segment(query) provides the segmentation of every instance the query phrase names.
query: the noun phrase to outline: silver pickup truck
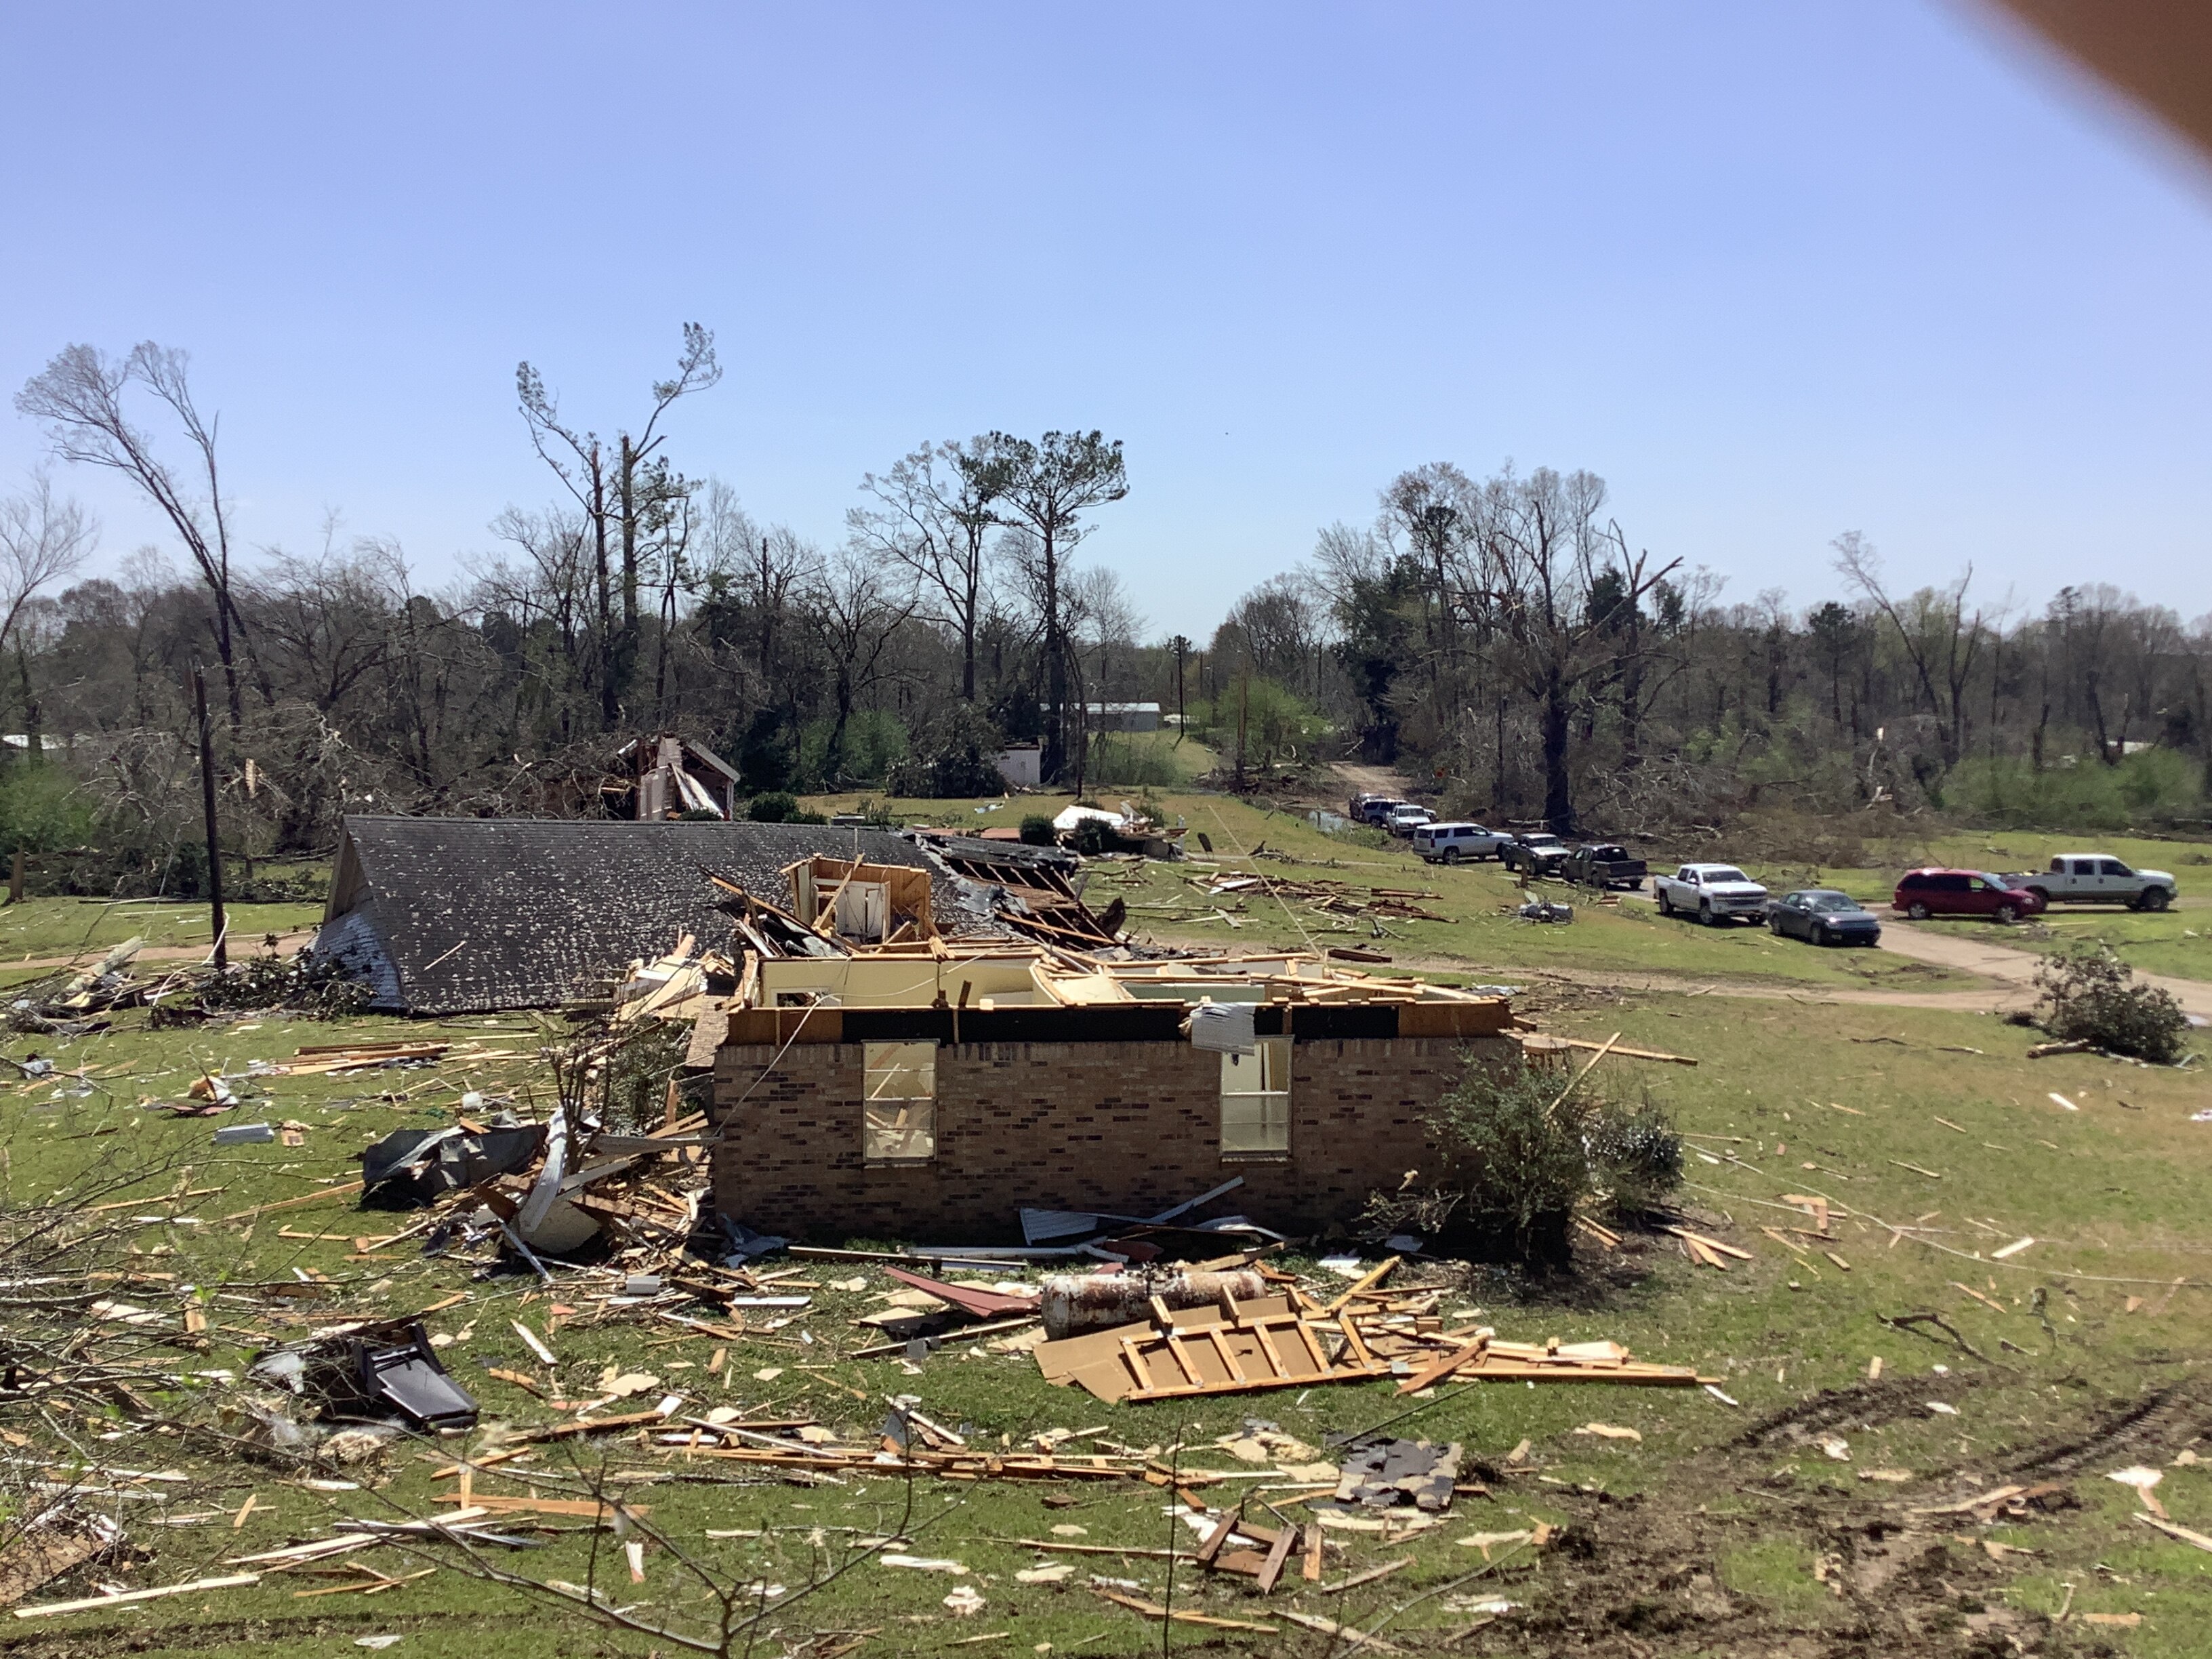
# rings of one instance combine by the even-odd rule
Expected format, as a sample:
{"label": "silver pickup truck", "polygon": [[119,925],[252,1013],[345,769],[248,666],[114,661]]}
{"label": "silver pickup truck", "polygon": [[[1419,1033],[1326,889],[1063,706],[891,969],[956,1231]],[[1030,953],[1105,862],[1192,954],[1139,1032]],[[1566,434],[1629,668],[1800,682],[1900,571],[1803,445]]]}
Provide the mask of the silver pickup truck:
{"label": "silver pickup truck", "polygon": [[1659,875],[1651,883],[1661,915],[1689,914],[1705,925],[1717,925],[1741,917],[1757,921],[1764,920],[1768,896],[1765,887],[1751,880],[1735,866],[1711,862],[1681,865],[1673,875]]}
{"label": "silver pickup truck", "polygon": [[2114,902],[2144,910],[2164,910],[2179,895],[2174,876],[2161,871],[2134,869],[2118,859],[2102,854],[2066,854],[2051,859],[2047,871],[2018,874],[2007,878],[2013,884],[2038,893],[2048,902]]}

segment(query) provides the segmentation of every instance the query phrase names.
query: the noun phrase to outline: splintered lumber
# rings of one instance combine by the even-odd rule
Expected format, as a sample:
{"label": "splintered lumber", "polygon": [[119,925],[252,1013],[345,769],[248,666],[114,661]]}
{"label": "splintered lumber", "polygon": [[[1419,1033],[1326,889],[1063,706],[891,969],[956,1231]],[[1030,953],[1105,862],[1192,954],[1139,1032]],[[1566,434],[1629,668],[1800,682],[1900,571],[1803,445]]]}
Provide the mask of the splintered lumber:
{"label": "splintered lumber", "polygon": [[1218,1558],[1226,1541],[1236,1530],[1238,1517],[1235,1510],[1224,1511],[1201,1542],[1196,1559],[1202,1564],[1211,1565]]}
{"label": "splintered lumber", "polygon": [[665,1420],[665,1414],[658,1409],[578,1419],[527,1431],[511,1436],[511,1443],[532,1443],[552,1441],[600,1431],[658,1424]]}
{"label": "splintered lumber", "polygon": [[975,1450],[946,1451],[910,1448],[903,1454],[867,1447],[813,1446],[794,1442],[788,1450],[764,1446],[699,1448],[696,1455],[720,1460],[829,1473],[855,1472],[895,1476],[908,1471],[953,1480],[1011,1479],[1068,1480],[1152,1479],[1141,1461],[1097,1456],[1080,1459],[1033,1454]]}
{"label": "splintered lumber", "polygon": [[1178,1323],[1164,1334],[1148,1327],[1127,1328],[1119,1342],[1120,1353],[1135,1385],[1119,1396],[1135,1401],[1224,1394],[1370,1378],[1388,1374],[1388,1365],[1377,1360],[1333,1362],[1301,1316],[1285,1310],[1259,1315],[1244,1311],[1192,1329]]}
{"label": "splintered lumber", "polygon": [[1675,1225],[1662,1224],[1658,1230],[1691,1242],[1717,1253],[1740,1260],[1750,1261],[1754,1259],[1752,1252],[1704,1234]]}
{"label": "splintered lumber", "polygon": [[1108,1556],[1190,1561],[1200,1559],[1188,1552],[1148,1547],[1080,1544],[1066,1540],[1017,1538],[993,1540],[1009,1543],[1040,1553]]}
{"label": "splintered lumber", "polygon": [[1322,1312],[1333,1316],[1344,1309],[1357,1297],[1379,1285],[1401,1262],[1402,1257],[1394,1255],[1388,1258],[1358,1279],[1335,1300],[1324,1309]]}
{"label": "splintered lumber", "polygon": [[361,1192],[364,1187],[364,1182],[354,1181],[316,1192],[266,1204],[223,1217],[224,1221],[250,1220],[263,1214],[290,1209]]}
{"label": "splintered lumber", "polygon": [[1113,1590],[1094,1588],[1092,1593],[1105,1600],[1152,1619],[1192,1624],[1211,1628],[1273,1634],[1280,1632],[1278,1626],[1219,1618],[1181,1608],[1172,1609]]}
{"label": "splintered lumber", "polygon": [[1612,1043],[1608,1044],[1545,1033],[1546,1043],[1609,1054],[1615,1056],[1692,1066],[1699,1063],[1696,1058],[1660,1051],[1650,1051]]}
{"label": "splintered lumber", "polygon": [[495,1513],[539,1513],[605,1521],[616,1515],[641,1519],[651,1514],[651,1506],[624,1502],[460,1492],[445,1496],[437,1501]]}
{"label": "splintered lumber", "polygon": [[1401,1395],[1413,1393],[1432,1385],[1444,1376],[1458,1370],[1461,1365],[1479,1359],[1487,1349],[1495,1333],[1486,1328],[1479,1331],[1472,1341],[1421,1368],[1411,1377],[1401,1383],[1398,1391]]}
{"label": "splintered lumber", "polygon": [[2133,1518],[2166,1534],[2200,1550],[2212,1553],[2212,1537],[2203,1533],[2142,1511],[2136,1511]]}
{"label": "splintered lumber", "polygon": [[1415,1558],[1408,1556],[1372,1568],[1334,1584],[1324,1586],[1318,1593],[1324,1595],[1338,1595],[1392,1575],[1413,1564]]}
{"label": "splintered lumber", "polygon": [[1285,1609],[1281,1615],[1298,1625],[1343,1642],[1351,1649],[1391,1655],[1403,1654],[1407,1650],[1378,1637],[1322,1616]]}
{"label": "splintered lumber", "polygon": [[[1610,1341],[1538,1346],[1503,1342],[1490,1339],[1469,1357],[1449,1356],[1455,1363],[1441,1370],[1433,1365],[1408,1381],[1424,1387],[1446,1377],[1466,1381],[1597,1382],[1654,1386],[1696,1386],[1707,1381],[1690,1367],[1668,1366],[1632,1360],[1627,1349]],[[1401,1392],[1413,1391],[1401,1384]]]}
{"label": "splintered lumber", "polygon": [[1298,1528],[1285,1528],[1278,1532],[1271,1543],[1263,1564],[1255,1577],[1255,1588],[1261,1595],[1271,1593],[1278,1582],[1298,1538]]}
{"label": "splintered lumber", "polygon": [[259,1583],[260,1574],[246,1573],[195,1580],[180,1583],[64,1601],[38,1604],[14,1608],[14,1615],[21,1620],[95,1609],[191,1593],[248,1586]]}

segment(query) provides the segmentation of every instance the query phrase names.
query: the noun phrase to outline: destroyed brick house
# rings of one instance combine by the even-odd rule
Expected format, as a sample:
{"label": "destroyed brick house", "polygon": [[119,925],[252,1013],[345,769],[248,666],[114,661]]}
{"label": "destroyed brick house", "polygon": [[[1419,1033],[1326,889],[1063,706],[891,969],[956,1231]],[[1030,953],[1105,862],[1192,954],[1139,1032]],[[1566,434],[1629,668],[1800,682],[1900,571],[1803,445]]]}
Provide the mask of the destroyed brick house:
{"label": "destroyed brick house", "polygon": [[1314,1231],[1355,1218],[1370,1196],[1431,1159],[1425,1114],[1471,1064],[1520,1064],[1507,1000],[1345,973],[1311,957],[1106,962],[1049,948],[963,949],[933,941],[850,956],[763,958],[751,968],[714,1053],[714,1198],[723,1215],[778,1233],[987,1242],[1005,1237],[1024,1207],[1030,1243],[1043,1242],[1035,1212],[1058,1211],[1139,1221],[1237,1176],[1236,1206],[1280,1231]]}
{"label": "destroyed brick house", "polygon": [[[1309,1231],[1354,1219],[1370,1197],[1434,1161],[1426,1117],[1470,1065],[1519,1065],[1519,1036],[1506,998],[1370,975],[1313,954],[1197,955],[1141,945],[1082,902],[1079,858],[1063,851],[926,832],[703,822],[354,819],[347,820],[319,949],[377,987],[378,1006],[422,1014],[562,1005],[596,987],[619,1021],[651,1017],[691,1024],[687,1065],[712,1068],[713,1209],[743,1226],[783,1235],[969,1242],[1054,1237],[1052,1215],[1143,1221],[1193,1195],[1235,1184],[1234,1206],[1274,1230]],[[1219,1218],[1201,1206],[1182,1224]]]}

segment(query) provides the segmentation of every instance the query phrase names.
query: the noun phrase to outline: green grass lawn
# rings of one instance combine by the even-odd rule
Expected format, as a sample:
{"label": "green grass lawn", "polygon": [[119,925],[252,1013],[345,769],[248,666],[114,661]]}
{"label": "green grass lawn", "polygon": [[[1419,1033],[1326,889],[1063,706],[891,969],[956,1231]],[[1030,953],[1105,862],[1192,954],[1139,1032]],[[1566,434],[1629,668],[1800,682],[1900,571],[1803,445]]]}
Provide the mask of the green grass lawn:
{"label": "green grass lawn", "polygon": [[[2147,1388],[2185,1380],[2203,1356],[2203,1272],[2202,1079],[2076,1056],[2026,1060],[2033,1034],[1984,1017],[1883,1007],[1730,1003],[1656,993],[1553,1009],[1553,1030],[1698,1055],[1695,1070],[1605,1061],[1607,1085],[1664,1099],[1691,1139],[1687,1202],[1706,1228],[1753,1254],[1725,1274],[1691,1266],[1662,1236],[1632,1235],[1621,1257],[1594,1253],[1574,1283],[1531,1285],[1478,1268],[1456,1299],[1513,1340],[1616,1338],[1645,1358],[1700,1366],[1738,1405],[1692,1391],[1480,1386],[1441,1392],[1402,1431],[1460,1441],[1492,1468],[1527,1439],[1530,1468],[1456,1504],[1443,1526],[1401,1543],[1348,1533],[1328,1580],[1410,1555],[1389,1581],[1332,1599],[1299,1583],[1261,1602],[1237,1581],[1178,1579],[1177,1604],[1263,1623],[1279,1607],[1366,1621],[1480,1565],[1459,1538],[1545,1521],[1624,1549],[1662,1516],[1693,1516],[1712,1575],[1745,1617],[1839,1641],[1864,1608],[1832,1597],[1811,1577],[1830,1533],[1997,1483],[2032,1449],[2071,1439]],[[527,1103],[546,1087],[539,1061],[453,1057],[430,1069],[245,1080],[234,1120],[303,1123],[307,1145],[212,1148],[213,1121],[168,1119],[139,1103],[177,1099],[199,1070],[288,1057],[300,1045],[399,1033],[530,1051],[546,1026],[520,1015],[434,1025],[262,1020],[160,1034],[130,1028],[63,1043],[16,1038],[88,1077],[0,1091],[9,1202],[145,1168],[144,1265],[209,1287],[326,1273],[335,1307],[410,1310],[465,1293],[428,1322],[495,1425],[547,1420],[545,1407],[486,1369],[538,1370],[508,1321],[545,1329],[547,1302],[526,1277],[487,1281],[399,1248],[355,1261],[351,1239],[404,1220],[343,1200],[236,1223],[221,1218],[355,1176],[359,1148],[395,1127],[449,1121],[465,1088]],[[1080,1525],[1084,1543],[1146,1549],[1191,1545],[1152,1486],[921,1483],[854,1476],[807,1486],[620,1441],[584,1453],[684,1549],[739,1579],[798,1584],[842,1560],[846,1539],[907,1528],[914,1553],[960,1560],[965,1577],[864,1565],[779,1619],[778,1653],[822,1631],[877,1631],[862,1652],[928,1653],[1003,1630],[993,1650],[1133,1654],[1158,1649],[1159,1629],[1086,1593],[1093,1571],[1165,1592],[1159,1559],[1077,1557],[1064,1583],[1018,1583],[1040,1558],[1010,1540]],[[645,1370],[696,1404],[788,1407],[865,1438],[895,1392],[983,1444],[1104,1425],[1107,1438],[1214,1468],[1237,1466],[1211,1443],[1262,1418],[1313,1446],[1406,1409],[1388,1382],[1158,1406],[1109,1407],[1043,1383],[1027,1357],[946,1348],[920,1368],[838,1357],[874,1336],[848,1323],[892,1286],[876,1271],[810,1271],[813,1303],[794,1325],[728,1346],[659,1325],[568,1323],[552,1334],[564,1390],[575,1397],[608,1365]],[[295,1596],[331,1581],[278,1574],[255,1587],[62,1620],[37,1641],[209,1654],[268,1644],[335,1656],[365,1634],[402,1633],[407,1654],[484,1649],[647,1652],[655,1643],[598,1633],[568,1611],[443,1571],[377,1598]],[[2114,1636],[2130,1654],[2187,1656],[2212,1643],[2212,1559],[2130,1522],[2131,1493],[2099,1477],[2129,1462],[2165,1466],[2192,1431],[2184,1425],[2075,1470],[2080,1510],[1990,1534],[2041,1553],[1988,1562],[1969,1522],[1915,1523],[1924,1540],[1968,1537],[1958,1576],[1988,1607],[2055,1611],[2073,1583],[2073,1611],[2142,1612],[2145,1624]],[[188,1468],[206,1479],[204,1524],[135,1532],[156,1554],[130,1582],[158,1583],[219,1571],[222,1558],[313,1534],[337,1514],[426,1513],[450,1485],[430,1478],[453,1447],[403,1451],[374,1491],[316,1492],[273,1470],[133,1435],[91,1454],[131,1468]],[[1471,1587],[1544,1609],[1608,1594],[1621,1607],[1662,1593],[1650,1583],[1592,1584],[1605,1553],[1516,1562]],[[1748,1449],[1735,1443],[1755,1423],[1826,1390],[1857,1391],[1837,1423],[1850,1462],[1778,1430]],[[1286,1624],[1279,1638],[1177,1627],[1175,1644],[1320,1655],[1327,1643]],[[1842,1210],[1831,1240],[1778,1244],[1758,1229],[1802,1222],[1784,1194],[1825,1194]],[[2172,1468],[2160,1495],[2182,1524],[2212,1528],[2212,1474]],[[191,1366],[237,1368],[250,1354],[251,1312],[219,1302],[216,1346]],[[623,1601],[698,1613],[657,1548],[642,1587],[616,1573]],[[581,1578],[587,1535],[556,1532],[526,1565],[542,1577]],[[1942,1311],[1986,1360],[1879,1321],[1912,1309]],[[1415,1645],[1467,1625],[1438,1598],[1410,1611],[1388,1634]],[[957,1620],[941,1604],[956,1583],[976,1588],[985,1611]],[[1509,1624],[1463,1651],[1522,1651]],[[1576,1433],[1593,1420],[1637,1430],[1640,1442]],[[181,1163],[201,1198],[167,1203]],[[1856,1480],[1875,1468],[1910,1472],[1903,1486]],[[1991,1252],[2023,1236],[2039,1242],[2002,1261]],[[1881,1223],[1925,1225],[1899,1242]]]}
{"label": "green grass lawn", "polygon": [[[111,902],[72,897],[34,897],[0,908],[0,966],[22,959],[97,954],[134,936],[150,946],[210,946],[214,937],[208,904],[173,901]],[[320,923],[324,907],[319,903],[232,904],[225,908],[228,943],[234,952],[259,949],[264,933],[282,933]]]}
{"label": "green grass lawn", "polygon": [[[729,1345],[671,1326],[577,1319],[549,1332],[549,1301],[527,1276],[486,1280],[402,1245],[356,1258],[354,1243],[408,1220],[345,1197],[244,1221],[223,1218],[357,1177],[359,1150],[395,1127],[451,1122],[465,1091],[541,1108],[550,1086],[538,1047],[558,1024],[521,1014],[447,1023],[253,1019],[154,1033],[136,1013],[85,1039],[9,1038],[8,1055],[48,1054],[71,1076],[0,1085],[0,1194],[14,1206],[100,1182],[127,1206],[143,1266],[209,1290],[326,1275],[330,1310],[401,1312],[465,1296],[428,1319],[449,1366],[485,1407],[478,1443],[552,1413],[490,1368],[544,1375],[509,1322],[550,1334],[561,1392],[582,1398],[607,1365],[645,1370],[690,1402],[804,1413],[865,1441],[896,1393],[982,1445],[1103,1425],[1105,1439],[1213,1469],[1237,1467],[1214,1443],[1261,1419],[1314,1447],[1419,1405],[1396,1431],[1465,1443],[1491,1495],[1461,1497],[1441,1527],[1398,1542],[1346,1532],[1328,1582],[1409,1556],[1411,1566],[1339,1597],[1292,1579],[1272,1598],[1177,1569],[1176,1605],[1281,1627],[1276,1637],[1176,1626],[1172,1647],[1322,1656],[1328,1639],[1271,1616],[1285,1607],[1367,1625],[1482,1565],[1462,1538],[1548,1522],[1571,1541],[1539,1557],[1522,1551],[1455,1594],[1503,1595],[1533,1610],[1449,1644],[1479,1617],[1440,1595],[1408,1608],[1384,1634],[1416,1651],[1606,1651],[1615,1629],[1665,1653],[1881,1650],[1879,1590],[1832,1596],[1814,1565],[1897,1528],[1913,1551],[1942,1551],[1943,1620],[2039,1619],[2058,1611],[2142,1614],[2136,1628],[2072,1626],[2069,1639],[2173,1659],[2212,1650],[2212,1559],[2133,1522],[2134,1493],[2100,1477],[2132,1462],[2166,1469],[2159,1496],[2177,1522],[2212,1532],[2212,1466],[2171,1463],[2212,1417],[2199,1384],[2208,1316],[2203,1070],[2152,1070],[2081,1055],[2027,1060],[2035,1034],[1986,1017],[1929,1010],[1568,989],[1525,1000],[1551,1030],[1697,1056],[1695,1069],[1604,1060],[1601,1085],[1662,1100],[1688,1138],[1686,1205],[1701,1227],[1753,1254],[1725,1274],[1691,1265],[1664,1235],[1631,1232],[1617,1255],[1591,1246],[1572,1279],[1534,1283],[1478,1267],[1450,1300],[1516,1340],[1618,1339],[1646,1359],[1698,1365],[1737,1404],[1697,1391],[1471,1385],[1410,1403],[1386,1382],[1120,1407],[1044,1384],[1027,1356],[948,1346],[918,1368],[842,1357],[876,1335],[850,1323],[894,1286],[876,1269],[823,1267],[795,1322]],[[738,1581],[802,1585],[845,1560],[848,1540],[905,1529],[914,1553],[961,1561],[963,1577],[866,1565],[778,1614],[756,1653],[821,1654],[863,1630],[868,1654],[1157,1652],[1160,1627],[1088,1593],[1093,1572],[1166,1594],[1159,1559],[1073,1556],[1063,1583],[1020,1583],[1044,1557],[1006,1540],[1052,1538],[1143,1550],[1195,1544],[1152,1486],[918,1482],[851,1475],[808,1486],[618,1438],[578,1453],[578,1467],[643,1504],[680,1548]],[[1247,893],[1235,927],[1144,905],[1195,908],[1194,866],[1094,864],[1090,898],[1126,897],[1140,928],[1226,946],[1359,944],[1460,981],[1558,965],[1795,988],[1960,984],[1876,957],[1658,920],[1646,907],[1579,904],[1571,928],[1539,928],[1498,914],[1517,893],[1492,866],[1435,868],[1238,800],[1166,792],[1163,809],[1212,840],[1221,871],[1429,890],[1449,921],[1342,926]],[[299,1597],[336,1581],[276,1574],[255,1586],[12,1627],[22,1651],[360,1654],[360,1637],[398,1633],[404,1656],[676,1651],[447,1569],[384,1595]],[[150,1585],[222,1571],[224,1558],[314,1535],[337,1516],[429,1513],[456,1445],[406,1447],[360,1492],[317,1492],[282,1471],[128,1429],[121,1403],[62,1425],[88,1461],[192,1474],[194,1526],[153,1527],[154,1504],[125,1506],[132,1537],[153,1559],[113,1575]],[[2089,1447],[2060,1468],[2081,1507],[1994,1528],[1905,1513],[2007,1481],[2064,1444]],[[462,1045],[436,1066],[322,1077],[243,1076],[304,1046],[398,1035]],[[124,912],[39,899],[0,919],[25,930],[14,951],[65,951]],[[626,1605],[696,1618],[702,1605],[657,1547],[637,1586],[619,1563],[600,1577]],[[257,1346],[252,1305],[216,1300],[211,1348],[175,1358],[179,1370],[240,1370]],[[205,1070],[225,1070],[244,1098],[224,1119],[172,1119],[158,1110]],[[539,1577],[582,1580],[593,1534],[556,1530],[521,1563]],[[300,1124],[306,1145],[211,1146],[220,1121]],[[1838,1209],[1829,1240],[1761,1232],[1804,1224],[1784,1194],[1823,1194]],[[1983,1358],[1881,1320],[1940,1311]],[[2124,1434],[2103,1430],[2148,1390],[2172,1388],[2179,1403]],[[0,1425],[52,1452],[55,1427],[0,1401]],[[900,811],[971,825],[975,803],[907,803]],[[987,1605],[963,1620],[942,1605],[955,1584],[973,1585]],[[1592,1421],[1636,1430],[1639,1441],[1577,1433]],[[1983,1536],[2038,1553],[1990,1559]],[[1811,1431],[1772,1420],[1808,1407]]]}

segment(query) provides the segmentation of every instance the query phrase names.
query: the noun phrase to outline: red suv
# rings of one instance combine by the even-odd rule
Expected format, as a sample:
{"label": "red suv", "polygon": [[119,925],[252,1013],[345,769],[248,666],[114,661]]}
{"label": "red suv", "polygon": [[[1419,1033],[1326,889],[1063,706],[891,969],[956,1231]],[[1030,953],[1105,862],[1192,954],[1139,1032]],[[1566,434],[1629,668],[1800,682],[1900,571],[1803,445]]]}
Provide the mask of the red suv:
{"label": "red suv", "polygon": [[1990,916],[2007,924],[2041,912],[2047,907],[2041,896],[2027,889],[2010,885],[2005,877],[1980,872],[1930,868],[1911,871],[1899,879],[1893,896],[1893,908],[1917,920],[1944,915]]}

